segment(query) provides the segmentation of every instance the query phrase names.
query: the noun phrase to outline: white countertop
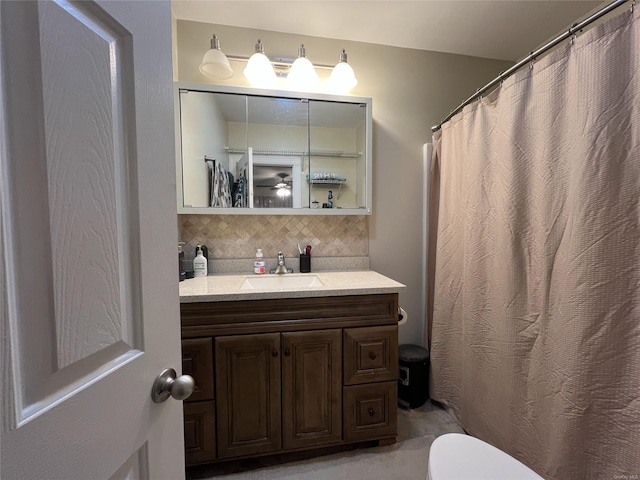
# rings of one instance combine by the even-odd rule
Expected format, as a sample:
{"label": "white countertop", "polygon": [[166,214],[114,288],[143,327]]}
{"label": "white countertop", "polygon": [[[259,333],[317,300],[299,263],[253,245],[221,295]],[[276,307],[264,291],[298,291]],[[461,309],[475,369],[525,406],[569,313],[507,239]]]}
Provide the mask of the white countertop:
{"label": "white countertop", "polygon": [[286,274],[286,276],[296,277],[315,276],[322,282],[322,286],[316,286],[300,288],[260,289],[254,288],[244,289],[240,288],[246,278],[258,277],[258,275],[213,275],[185,280],[179,283],[180,303],[187,303],[263,299],[313,297],[376,294],[391,293],[398,293],[406,286],[374,271],[347,271],[321,272],[305,274]]}

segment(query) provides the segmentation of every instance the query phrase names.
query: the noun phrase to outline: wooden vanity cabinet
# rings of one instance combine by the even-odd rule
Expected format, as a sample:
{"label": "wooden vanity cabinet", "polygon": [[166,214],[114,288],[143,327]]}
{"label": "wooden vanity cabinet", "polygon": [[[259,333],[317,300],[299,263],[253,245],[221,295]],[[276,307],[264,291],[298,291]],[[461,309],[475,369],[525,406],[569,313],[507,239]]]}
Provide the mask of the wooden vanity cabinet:
{"label": "wooden vanity cabinet", "polygon": [[393,441],[396,435],[397,341],[397,294],[381,294],[332,297],[277,299],[181,304],[183,347],[183,372],[194,376],[197,391],[184,402],[186,464],[192,465],[234,458],[243,458],[285,451],[293,451],[367,440]]}

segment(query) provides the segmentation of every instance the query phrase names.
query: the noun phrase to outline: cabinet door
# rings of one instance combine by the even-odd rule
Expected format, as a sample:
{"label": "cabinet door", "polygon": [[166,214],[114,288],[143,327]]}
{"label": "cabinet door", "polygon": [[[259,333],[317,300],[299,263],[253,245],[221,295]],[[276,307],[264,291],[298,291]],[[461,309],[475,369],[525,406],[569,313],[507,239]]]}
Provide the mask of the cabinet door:
{"label": "cabinet door", "polygon": [[228,458],[277,451],[281,449],[281,426],[280,405],[281,401],[280,358],[280,333],[219,337],[215,338],[215,365],[217,409],[218,458]]}
{"label": "cabinet door", "polygon": [[291,449],[335,443],[341,441],[342,397],[342,373],[341,369],[342,347],[341,329],[317,331],[282,333],[283,401],[282,407],[283,423],[283,449]]}
{"label": "cabinet door", "polygon": [[211,338],[198,338],[194,339],[182,339],[182,373],[192,376],[194,378],[196,385],[192,394],[187,400],[191,402],[205,400],[209,400],[214,398],[214,386],[212,340]]}

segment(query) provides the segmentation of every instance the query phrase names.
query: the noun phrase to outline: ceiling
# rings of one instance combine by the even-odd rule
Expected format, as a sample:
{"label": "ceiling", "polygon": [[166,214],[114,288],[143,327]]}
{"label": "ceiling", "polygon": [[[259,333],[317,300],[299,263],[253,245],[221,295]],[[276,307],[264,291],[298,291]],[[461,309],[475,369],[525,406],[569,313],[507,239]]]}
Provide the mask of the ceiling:
{"label": "ceiling", "polygon": [[347,40],[505,60],[517,61],[554,36],[585,17],[603,2],[599,1],[559,0],[432,0],[407,1],[403,0],[344,1],[288,0],[281,1],[207,0],[172,0],[173,13],[179,19],[305,35]]}

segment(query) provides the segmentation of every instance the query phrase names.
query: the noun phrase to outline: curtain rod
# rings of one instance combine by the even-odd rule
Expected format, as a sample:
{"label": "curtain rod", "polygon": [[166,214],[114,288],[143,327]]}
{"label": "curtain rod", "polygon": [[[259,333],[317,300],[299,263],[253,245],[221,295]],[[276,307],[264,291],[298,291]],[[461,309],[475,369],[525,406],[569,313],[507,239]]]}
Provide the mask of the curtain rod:
{"label": "curtain rod", "polygon": [[[477,90],[475,94],[471,96],[456,108],[439,123],[431,128],[432,132],[436,132],[445,123],[464,108],[493,87],[500,83],[524,66],[528,64],[539,56],[557,45],[608,13],[630,0],[616,0],[604,7],[581,22],[575,24],[566,31],[535,51],[531,52],[528,56],[521,60],[508,70],[499,74],[496,78],[483,87]],[[632,1],[632,9],[635,4],[635,0]]]}

